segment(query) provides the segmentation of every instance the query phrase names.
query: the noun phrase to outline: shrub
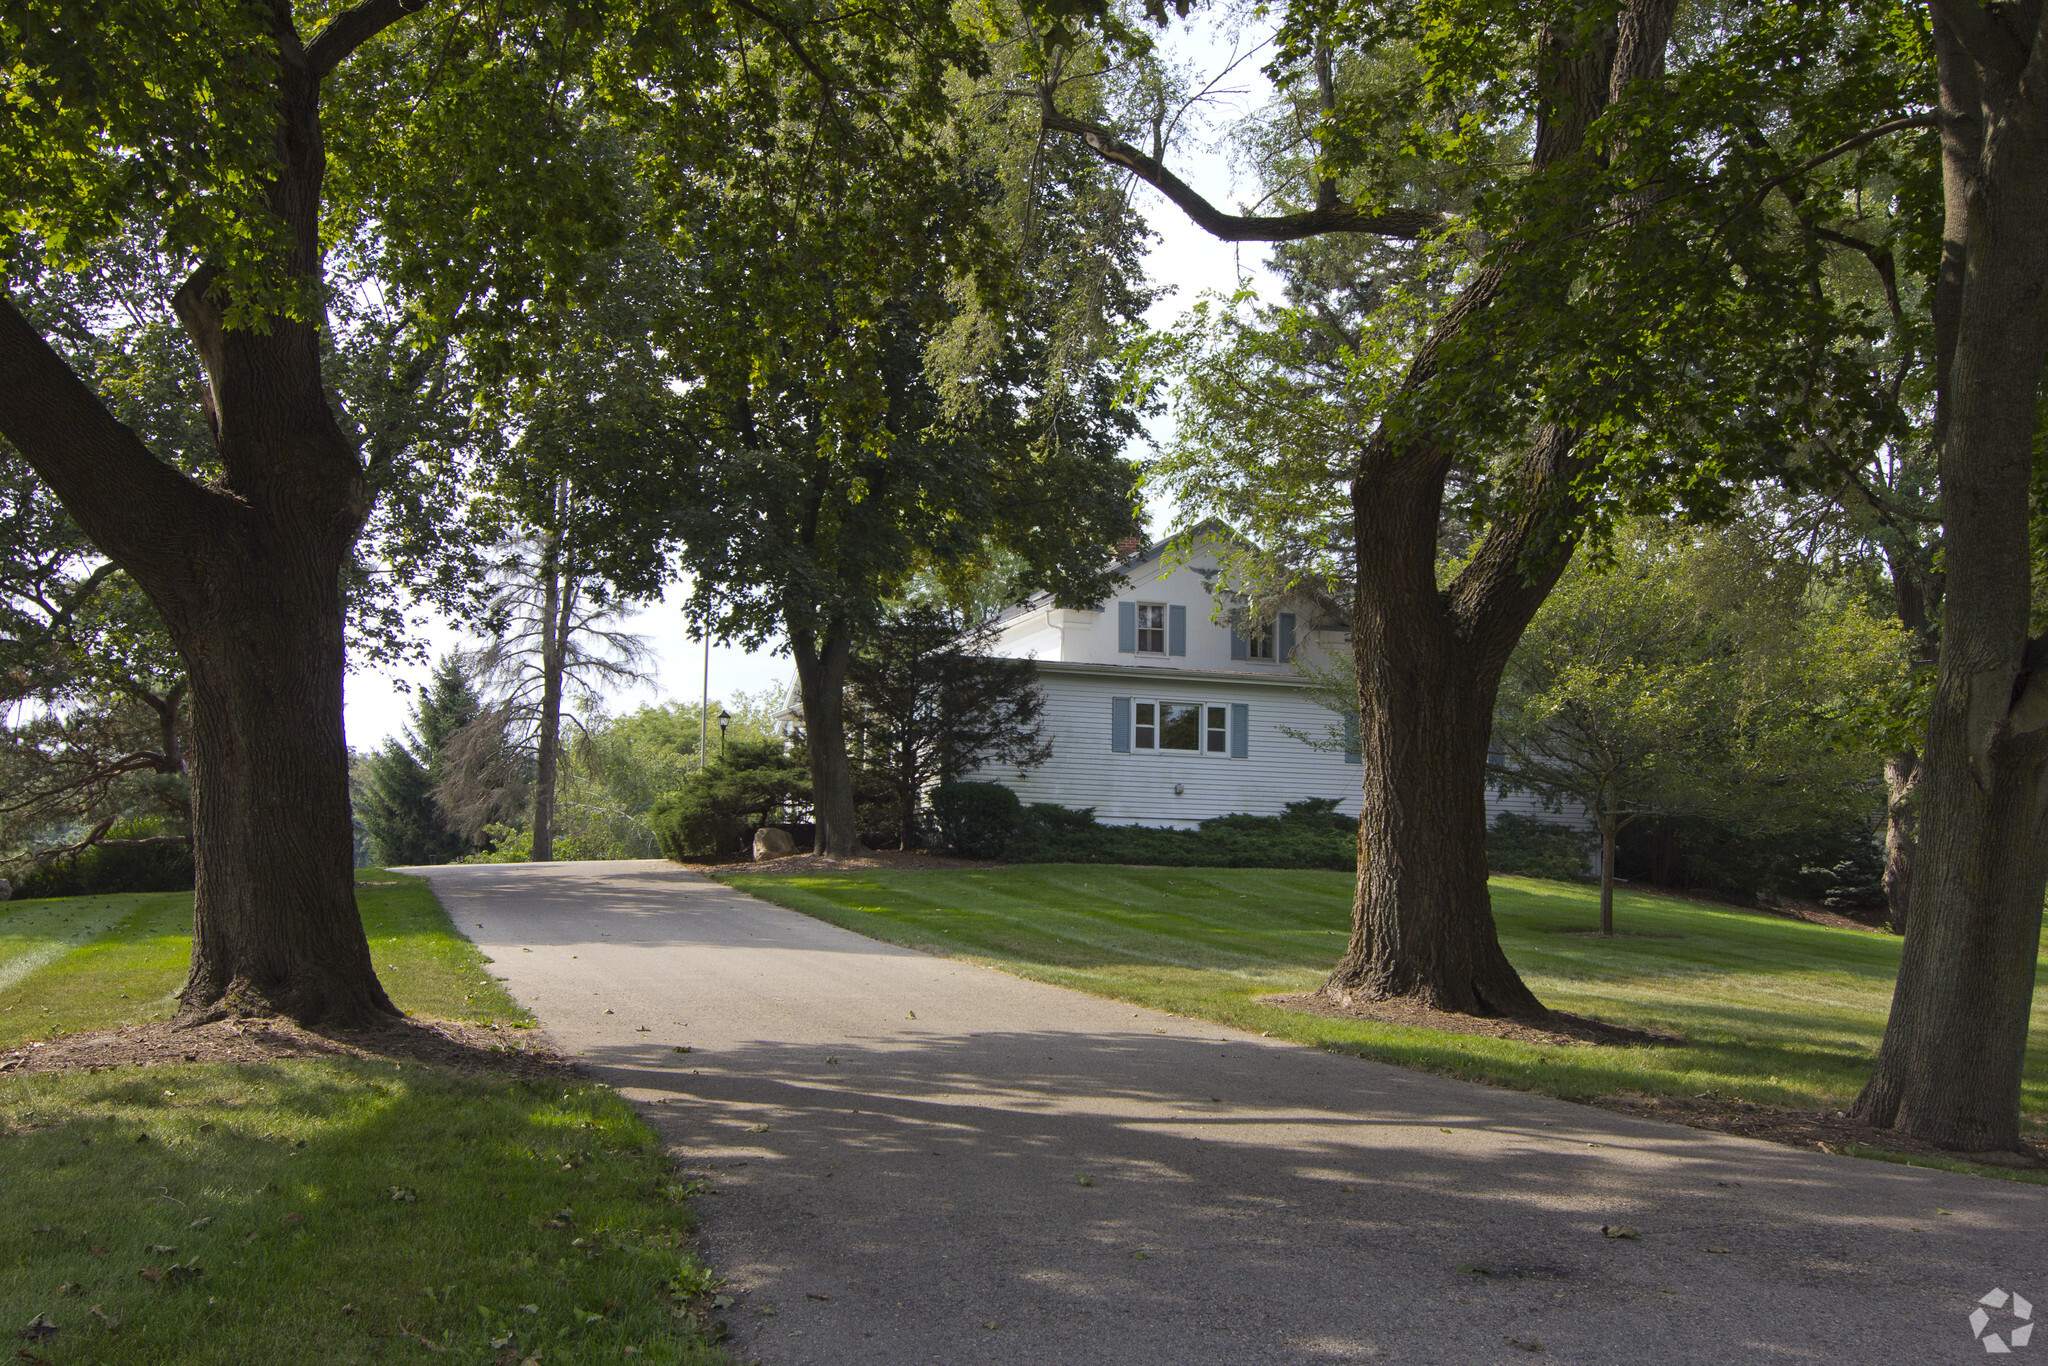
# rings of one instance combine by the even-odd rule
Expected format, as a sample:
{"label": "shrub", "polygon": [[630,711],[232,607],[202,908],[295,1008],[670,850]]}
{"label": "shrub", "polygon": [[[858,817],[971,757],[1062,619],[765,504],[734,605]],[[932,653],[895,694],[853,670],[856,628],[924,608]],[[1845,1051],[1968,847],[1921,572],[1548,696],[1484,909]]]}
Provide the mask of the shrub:
{"label": "shrub", "polygon": [[951,850],[964,857],[993,859],[1002,857],[1023,828],[1020,800],[1013,790],[999,784],[983,782],[954,782],[937,785],[930,800],[942,839]]}
{"label": "shrub", "polygon": [[1567,881],[1585,881],[1595,876],[1593,861],[1597,848],[1597,835],[1558,823],[1504,812],[1498,815],[1488,830],[1486,843],[1488,868],[1493,872]]}
{"label": "shrub", "polygon": [[755,831],[794,805],[809,806],[810,786],[807,761],[803,752],[772,739],[732,741],[707,767],[685,779],[682,788],[657,801],[649,818],[663,855],[674,860],[735,855],[749,847]]}
{"label": "shrub", "polygon": [[1095,819],[1094,811],[1040,803],[1025,808],[1005,856],[1016,862],[1073,862],[1195,867],[1313,868],[1352,871],[1356,866],[1356,828],[1354,820],[1335,814],[1334,803],[1314,801],[1292,804],[1284,816],[1225,815],[1204,821],[1194,830],[1129,825],[1103,825]]}
{"label": "shrub", "polygon": [[[195,882],[195,863],[190,843],[179,841],[136,845],[96,845],[74,856],[58,859],[28,871],[12,891],[15,899],[36,899],[90,895],[193,890]],[[108,834],[113,840],[161,837],[167,827],[160,821],[140,821],[114,827]]]}

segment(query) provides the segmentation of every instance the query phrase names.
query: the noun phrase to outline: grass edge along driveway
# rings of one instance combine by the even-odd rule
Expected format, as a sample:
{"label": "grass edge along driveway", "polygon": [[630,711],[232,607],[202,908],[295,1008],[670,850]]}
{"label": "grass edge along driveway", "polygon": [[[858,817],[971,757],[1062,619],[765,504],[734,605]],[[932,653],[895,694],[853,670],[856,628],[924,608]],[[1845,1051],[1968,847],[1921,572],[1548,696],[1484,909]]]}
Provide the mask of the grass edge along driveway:
{"label": "grass edge along driveway", "polygon": [[[426,1066],[406,1058],[334,1058],[257,1063],[203,1062],[0,1076],[0,1330],[28,1364],[433,1361],[641,1362],[709,1366],[728,1360],[701,1329],[716,1284],[687,1247],[689,1186],[675,1182],[658,1138],[610,1089],[553,1071],[522,1079]],[[0,992],[6,1043],[165,1018],[183,981],[190,934],[190,894],[77,899],[107,903],[53,919],[50,902],[0,905],[0,951],[34,952],[27,933],[4,939],[14,916],[38,916],[45,938],[97,915],[111,926]],[[529,1022],[419,880],[368,872],[360,897],[378,968],[397,1002],[415,1013],[516,1028]]]}
{"label": "grass edge along driveway", "polygon": [[[1501,944],[1539,997],[1555,1009],[1683,1035],[1681,1047],[1552,1045],[1292,1012],[1260,1003],[1259,996],[1315,989],[1349,940],[1351,875],[1334,872],[1015,864],[980,869],[776,873],[772,867],[721,872],[720,879],[763,899],[876,939],[989,966],[1019,976],[1394,1064],[1579,1101],[1610,1095],[1695,1096],[1706,1094],[1798,1109],[1845,1110],[1866,1079],[1888,1012],[1900,948],[1897,938],[1645,893],[1617,893],[1617,938],[1595,938],[1597,888],[1501,876],[1490,883]],[[2048,1118],[2048,1002],[2037,992],[2023,1098],[2025,1121],[2038,1139]]]}

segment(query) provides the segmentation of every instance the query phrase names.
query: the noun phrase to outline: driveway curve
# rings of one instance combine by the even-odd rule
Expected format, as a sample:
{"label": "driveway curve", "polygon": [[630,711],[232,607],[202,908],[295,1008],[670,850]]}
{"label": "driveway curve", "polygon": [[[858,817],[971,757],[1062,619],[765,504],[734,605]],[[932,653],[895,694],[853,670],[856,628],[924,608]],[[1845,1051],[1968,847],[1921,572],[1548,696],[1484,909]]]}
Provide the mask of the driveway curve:
{"label": "driveway curve", "polygon": [[[1782,1148],[1361,1061],[1072,992],[869,940],[653,861],[416,868],[565,1052],[637,1104],[708,1194],[696,1201],[705,1255],[736,1295],[728,1316],[738,1356],[773,1366],[1097,1366],[1241,1366],[1264,1363],[1925,1363],[1983,1359],[1969,1314],[1994,1287],[2048,1307],[2048,1189]],[[2006,1298],[1984,1334],[2023,1327]]]}

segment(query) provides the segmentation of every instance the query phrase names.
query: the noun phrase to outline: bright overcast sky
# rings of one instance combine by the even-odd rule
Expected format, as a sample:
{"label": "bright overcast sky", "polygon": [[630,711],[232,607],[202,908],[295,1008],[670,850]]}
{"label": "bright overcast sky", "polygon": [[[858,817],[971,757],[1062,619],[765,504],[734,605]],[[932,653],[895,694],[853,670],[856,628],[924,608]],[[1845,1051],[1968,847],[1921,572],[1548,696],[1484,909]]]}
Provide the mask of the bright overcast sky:
{"label": "bright overcast sky", "polygon": [[[1151,280],[1172,289],[1148,314],[1154,326],[1168,326],[1205,291],[1232,292],[1247,272],[1255,287],[1271,284],[1263,269],[1268,249],[1259,244],[1222,244],[1190,224],[1178,210],[1146,185],[1135,186],[1135,199],[1157,235],[1146,261]],[[702,643],[689,640],[678,604],[686,597],[687,584],[632,618],[627,627],[647,638],[653,653],[654,683],[607,699],[611,711],[630,710],[645,702],[698,699],[705,684],[705,655]],[[355,750],[376,749],[401,732],[409,720],[413,700],[400,684],[420,685],[432,671],[430,665],[389,671],[367,668],[348,676],[346,696],[347,740]],[[709,664],[709,689],[714,700],[785,686],[794,666],[771,646],[750,654],[731,647],[712,646]],[[1234,208],[1249,194],[1218,147],[1189,146],[1171,159],[1179,174],[1213,202]],[[1231,90],[1211,100],[1210,126],[1225,127],[1234,112],[1261,106],[1272,94],[1256,59],[1240,64],[1223,85]],[[1233,51],[1228,41],[1177,24],[1169,49],[1202,65],[1205,80],[1229,64]],[[435,654],[465,642],[463,635],[439,619],[430,619],[419,632]],[[1173,507],[1154,496],[1147,505],[1155,536],[1171,525]],[[1162,441],[1170,431],[1159,422],[1151,434]]]}

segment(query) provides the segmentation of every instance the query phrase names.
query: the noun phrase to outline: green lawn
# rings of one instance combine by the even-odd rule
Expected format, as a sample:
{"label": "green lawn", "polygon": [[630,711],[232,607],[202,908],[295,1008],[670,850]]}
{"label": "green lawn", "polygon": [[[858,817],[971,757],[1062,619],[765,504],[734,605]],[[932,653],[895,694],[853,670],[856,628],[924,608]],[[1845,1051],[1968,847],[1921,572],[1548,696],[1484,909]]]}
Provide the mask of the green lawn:
{"label": "green lawn", "polygon": [[[1628,892],[1617,894],[1617,928],[1632,937],[1607,940],[1565,933],[1595,924],[1597,894],[1591,887],[1496,877],[1492,897],[1503,945],[1532,988],[1553,1008],[1684,1035],[1682,1047],[1555,1046],[1297,1014],[1257,1003],[1262,994],[1310,990],[1320,983],[1347,944],[1352,878],[1343,873],[1025,865],[997,869],[791,875],[737,871],[722,876],[758,896],[873,937],[986,964],[1029,978],[1428,1070],[1571,1098],[1618,1092],[1695,1095],[1706,1092],[1795,1107],[1845,1107],[1862,1085],[1883,1028],[1899,954],[1896,938]],[[2023,1105],[2032,1125],[2048,1120],[2048,1000],[2037,994]]]}
{"label": "green lawn", "polygon": [[[172,1017],[189,965],[192,917],[190,892],[86,897],[0,904],[0,1049],[28,1040]],[[489,975],[481,953],[455,930],[424,881],[374,870],[358,870],[367,885],[358,886],[358,898],[379,975],[395,1002],[406,1011],[435,1018],[517,1025],[532,1022]]]}
{"label": "green lawn", "polygon": [[[684,1246],[689,1214],[654,1135],[608,1088],[572,1082],[518,1082],[394,1061],[344,1059],[256,1064],[198,1063],[0,1078],[0,1326],[27,1363],[143,1363],[370,1362],[718,1363],[726,1359],[695,1325],[715,1286]],[[168,1017],[190,953],[190,895],[157,895],[0,905],[0,973],[26,960],[32,970],[0,992],[0,1041]],[[361,899],[380,974],[399,1003],[418,1014],[518,1025],[527,1021],[419,881],[376,873]],[[13,1339],[32,1323],[55,1324],[55,1334]]]}

